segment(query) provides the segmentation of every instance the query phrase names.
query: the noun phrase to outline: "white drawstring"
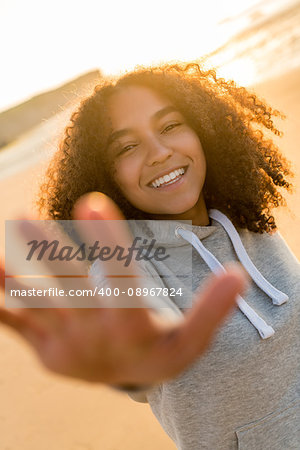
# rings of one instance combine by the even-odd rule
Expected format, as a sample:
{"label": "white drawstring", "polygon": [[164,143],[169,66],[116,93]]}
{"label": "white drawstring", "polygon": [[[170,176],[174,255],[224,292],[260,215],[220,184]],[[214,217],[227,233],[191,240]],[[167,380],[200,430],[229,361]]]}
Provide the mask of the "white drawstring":
{"label": "white drawstring", "polygon": [[224,228],[228,234],[234,247],[236,253],[240,261],[253,280],[256,284],[261,289],[271,298],[274,305],[281,305],[288,300],[288,296],[284,293],[275,288],[272,284],[268,282],[258,270],[253,263],[249,257],[243,245],[239,235],[235,228],[231,222],[226,215],[215,209],[211,209],[209,212],[209,216],[213,219],[220,223]]}
{"label": "white drawstring", "polygon": [[[201,256],[207,264],[211,271],[217,274],[221,271],[225,272],[225,268],[223,266],[212,253],[207,250],[199,239],[194,233],[179,226],[176,228],[175,233],[177,236],[179,235],[191,243]],[[237,296],[237,303],[240,309],[248,319],[258,331],[261,337],[264,339],[271,337],[275,333],[274,329],[265,322],[245,301],[241,296]]]}

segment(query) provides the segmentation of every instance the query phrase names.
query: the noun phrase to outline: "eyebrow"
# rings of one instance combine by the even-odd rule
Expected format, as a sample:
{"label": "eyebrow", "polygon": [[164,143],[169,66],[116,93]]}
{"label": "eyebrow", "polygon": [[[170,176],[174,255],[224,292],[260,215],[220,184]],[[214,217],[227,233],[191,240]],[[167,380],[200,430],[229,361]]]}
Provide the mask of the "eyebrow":
{"label": "eyebrow", "polygon": [[[165,116],[166,115],[172,112],[180,112],[174,106],[170,105],[159,110],[155,113],[153,115],[150,119],[154,119],[158,120]],[[114,141],[123,136],[128,134],[133,131],[133,130],[129,128],[125,128],[125,129],[118,130],[112,133],[109,138],[108,141],[108,145],[111,145]]]}

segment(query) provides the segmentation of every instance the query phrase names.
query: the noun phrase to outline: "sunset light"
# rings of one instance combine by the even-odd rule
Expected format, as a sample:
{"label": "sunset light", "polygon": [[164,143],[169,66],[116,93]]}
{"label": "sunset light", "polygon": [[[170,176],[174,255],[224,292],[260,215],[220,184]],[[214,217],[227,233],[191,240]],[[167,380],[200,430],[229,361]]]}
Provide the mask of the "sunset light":
{"label": "sunset light", "polygon": [[256,74],[255,65],[253,61],[249,59],[241,59],[230,62],[228,65],[225,65],[219,69],[217,73],[222,77],[226,79],[233,79],[240,85],[246,85],[244,86],[250,85],[255,82],[255,76]]}
{"label": "sunset light", "polygon": [[[131,0],[127,2],[99,2],[87,0],[83,4],[79,2],[64,1],[40,2],[33,0],[27,2],[11,1],[3,1],[0,9],[1,19],[0,37],[3,44],[1,51],[0,111],[46,89],[52,88],[85,72],[97,68],[104,74],[115,74],[132,69],[135,65],[158,63],[162,61],[187,60],[198,59],[223,45],[236,33],[251,22],[252,8],[259,4],[259,0],[246,0],[242,2],[235,0],[229,0],[225,3],[216,0],[203,3],[193,0],[184,3],[177,1],[167,1],[163,2],[156,0],[146,4]],[[236,79],[241,83],[251,83],[255,74],[254,63],[248,60],[234,62],[222,69],[222,74]],[[213,62],[218,66],[218,58]],[[274,1],[274,8],[279,1]]]}

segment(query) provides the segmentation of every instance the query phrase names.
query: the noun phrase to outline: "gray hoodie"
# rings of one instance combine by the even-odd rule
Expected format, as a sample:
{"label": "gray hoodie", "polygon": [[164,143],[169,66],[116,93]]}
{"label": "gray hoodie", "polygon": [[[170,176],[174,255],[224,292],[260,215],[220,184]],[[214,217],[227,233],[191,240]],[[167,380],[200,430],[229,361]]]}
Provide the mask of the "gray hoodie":
{"label": "gray hoodie", "polygon": [[[240,260],[254,282],[243,297],[238,299],[239,308],[227,319],[216,335],[209,349],[187,369],[174,379],[143,392],[130,394],[135,401],[148,401],[153,412],[164,429],[180,450],[217,449],[285,450],[300,449],[300,265],[277,230],[273,235],[254,233],[244,229],[236,230],[225,215],[216,210],[210,210],[211,226],[198,226],[176,221],[128,221],[133,235],[156,240],[155,247],[164,246],[169,257],[162,261],[152,260],[141,263],[142,269],[147,279],[146,285],[173,288],[173,293],[183,288],[184,295],[166,296],[144,299],[148,305],[171,318],[182,318],[186,308],[190,307],[194,293],[212,271],[217,272],[223,270],[223,263]],[[94,264],[91,273],[99,287],[106,284],[99,264]]]}

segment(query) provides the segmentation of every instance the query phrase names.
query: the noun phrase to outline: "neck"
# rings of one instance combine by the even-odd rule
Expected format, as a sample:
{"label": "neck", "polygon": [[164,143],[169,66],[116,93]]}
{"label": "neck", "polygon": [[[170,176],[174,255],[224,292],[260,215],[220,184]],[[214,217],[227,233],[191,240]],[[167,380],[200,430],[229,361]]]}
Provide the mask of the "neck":
{"label": "neck", "polygon": [[159,220],[177,220],[175,221],[191,220],[193,225],[204,226],[208,226],[210,223],[208,213],[203,195],[202,192],[196,204],[189,210],[179,214],[164,214],[154,215],[153,218]]}

